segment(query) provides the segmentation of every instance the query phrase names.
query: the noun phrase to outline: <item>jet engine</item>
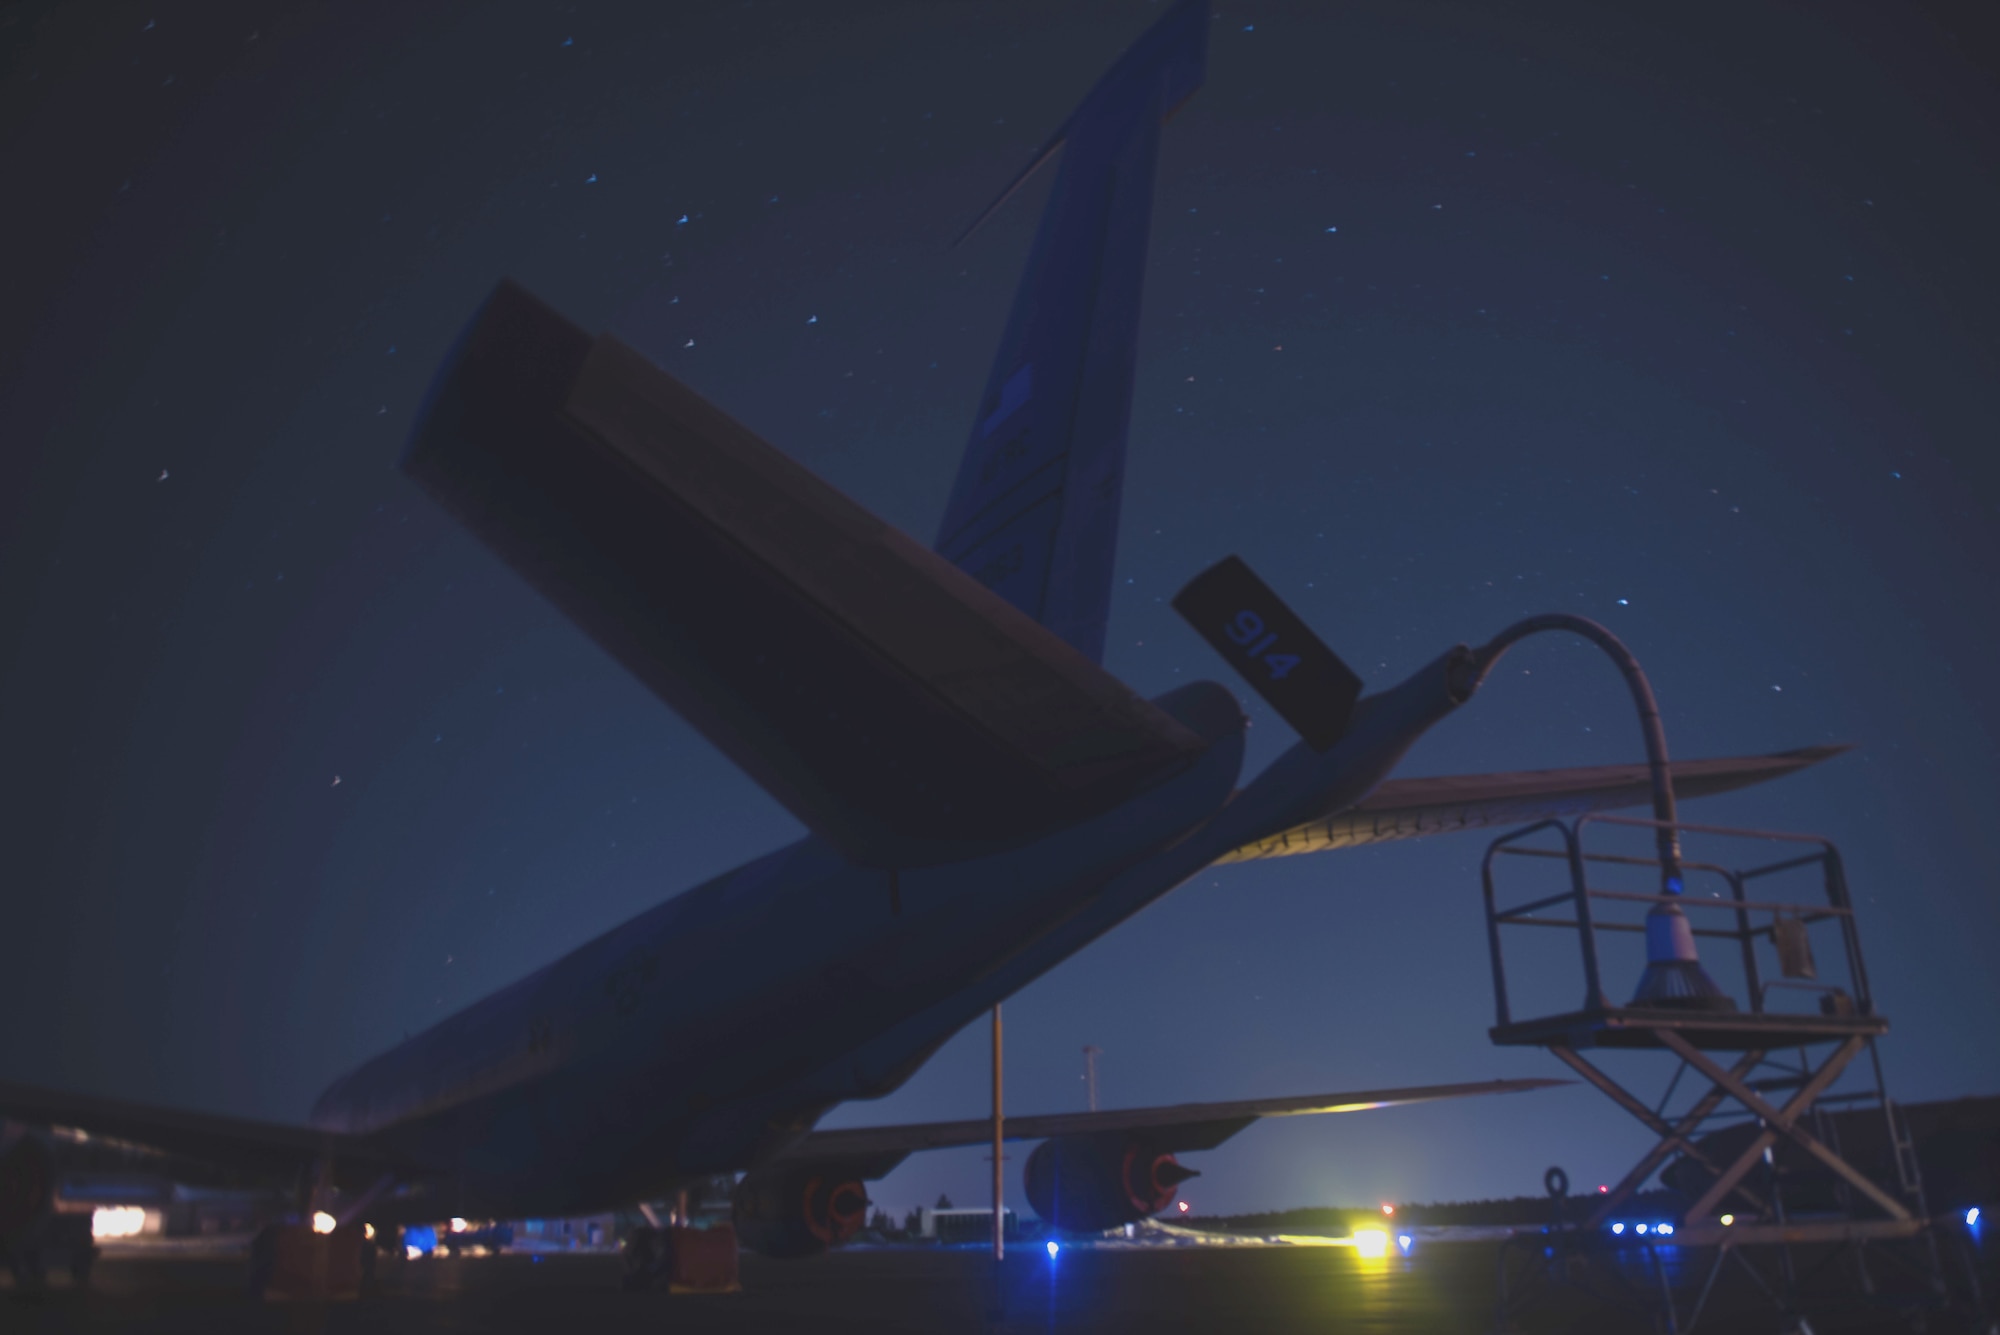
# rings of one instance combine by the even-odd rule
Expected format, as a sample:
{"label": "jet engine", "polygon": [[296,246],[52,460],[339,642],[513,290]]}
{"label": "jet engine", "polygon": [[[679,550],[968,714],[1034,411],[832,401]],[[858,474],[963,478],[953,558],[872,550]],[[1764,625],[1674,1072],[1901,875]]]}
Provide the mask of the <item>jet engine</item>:
{"label": "jet engine", "polygon": [[1098,1232],[1149,1217],[1173,1201],[1180,1183],[1199,1174],[1179,1164],[1173,1154],[1157,1150],[1144,1139],[1123,1132],[1051,1138],[1037,1147],[1029,1157],[1025,1171],[1025,1188],[1030,1204],[1041,1218],[1060,1229],[1079,1232]]}
{"label": "jet engine", "polygon": [[808,1165],[766,1174],[749,1174],[738,1184],[733,1197],[733,1218],[739,1242],[762,1255],[791,1259],[816,1254],[845,1243],[865,1225],[869,1200],[864,1184],[847,1171]]}

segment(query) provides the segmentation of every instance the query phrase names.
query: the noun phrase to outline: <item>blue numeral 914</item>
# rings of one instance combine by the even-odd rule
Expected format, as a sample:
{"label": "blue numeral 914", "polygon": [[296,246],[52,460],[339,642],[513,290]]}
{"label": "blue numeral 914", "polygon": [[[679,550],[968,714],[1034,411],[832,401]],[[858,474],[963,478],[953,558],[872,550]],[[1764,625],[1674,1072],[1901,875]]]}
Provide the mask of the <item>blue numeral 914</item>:
{"label": "blue numeral 914", "polygon": [[1264,653],[1276,642],[1276,632],[1268,632],[1261,617],[1253,611],[1244,610],[1238,612],[1231,623],[1225,628],[1225,633],[1232,642],[1244,647],[1246,655],[1254,660],[1261,657],[1273,680],[1281,680],[1301,662],[1297,655]]}

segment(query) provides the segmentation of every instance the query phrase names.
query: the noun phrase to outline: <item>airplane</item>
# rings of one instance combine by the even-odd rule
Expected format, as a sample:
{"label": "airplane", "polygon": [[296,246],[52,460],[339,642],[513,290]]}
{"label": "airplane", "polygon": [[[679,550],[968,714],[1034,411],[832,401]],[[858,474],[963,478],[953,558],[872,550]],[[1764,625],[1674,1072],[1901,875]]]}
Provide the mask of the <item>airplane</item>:
{"label": "airplane", "polygon": [[[657,1200],[716,1174],[740,1174],[733,1215],[744,1243],[778,1256],[835,1246],[862,1226],[866,1186],[914,1151],[987,1140],[989,1121],[816,1130],[832,1107],[893,1092],[952,1035],[1150,903],[1208,867],[1642,803],[1663,770],[1682,797],[1722,792],[1817,764],[1840,747],[1703,761],[1433,778],[1390,777],[1410,745],[1471,698],[1500,649],[1454,646],[1401,682],[1372,693],[1242,562],[1229,558],[1192,581],[1175,604],[1302,737],[1258,775],[1242,782],[1246,716],[1234,692],[1205,680],[1144,700],[1103,668],[1157,145],[1165,121],[1204,81],[1207,0],[1178,0],[1101,78],[981,220],[1053,158],[1058,171],[933,547],[893,529],[612,336],[593,337],[508,281],[474,315],[437,373],[402,464],[411,478],[804,823],[806,837],[679,894],[334,1080],[296,1127],[0,1083],[0,1180],[33,1182],[6,1165],[39,1142],[18,1128],[63,1126],[302,1185],[301,1202],[349,1230],[454,1218],[562,1217]],[[1145,1218],[1173,1200],[1181,1153],[1210,1148],[1261,1117],[1376,1107],[1560,1083],[1518,1080],[1007,1119],[1009,1137],[1042,1141],[1026,1165],[1030,1203],[1057,1226],[1096,1230]],[[0,1239],[33,1207],[25,1189],[0,1202]]]}

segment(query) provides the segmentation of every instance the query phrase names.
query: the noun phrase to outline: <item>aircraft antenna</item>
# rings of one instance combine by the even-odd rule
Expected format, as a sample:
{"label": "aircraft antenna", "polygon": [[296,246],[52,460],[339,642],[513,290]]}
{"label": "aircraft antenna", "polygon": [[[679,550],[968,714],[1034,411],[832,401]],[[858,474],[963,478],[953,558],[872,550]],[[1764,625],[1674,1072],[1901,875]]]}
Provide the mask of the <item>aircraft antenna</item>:
{"label": "aircraft antenna", "polygon": [[996,1003],[992,1009],[991,1021],[992,1075],[992,1240],[994,1260],[998,1262],[1004,1259],[1004,1193],[1002,1075],[1002,1022],[1000,1005]]}

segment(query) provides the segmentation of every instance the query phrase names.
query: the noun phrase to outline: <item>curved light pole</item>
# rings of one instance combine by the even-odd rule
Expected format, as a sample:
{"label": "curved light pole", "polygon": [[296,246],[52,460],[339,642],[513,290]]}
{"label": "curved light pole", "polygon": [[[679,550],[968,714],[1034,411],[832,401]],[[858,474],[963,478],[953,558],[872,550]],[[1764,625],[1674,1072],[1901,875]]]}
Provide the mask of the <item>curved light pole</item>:
{"label": "curved light pole", "polygon": [[[1677,897],[1685,893],[1675,801],[1662,719],[1650,684],[1632,651],[1611,630],[1588,618],[1561,612],[1527,618],[1511,625],[1473,653],[1475,689],[1503,654],[1526,636],[1547,631],[1567,631],[1593,642],[1612,659],[1625,679],[1638,712],[1647,756],[1652,793],[1656,848],[1661,870],[1662,894]],[[1701,968],[1690,925],[1678,903],[1657,904],[1647,915],[1647,966],[1631,1004],[1660,1005],[1692,1009],[1735,1010],[1735,1004]]]}

